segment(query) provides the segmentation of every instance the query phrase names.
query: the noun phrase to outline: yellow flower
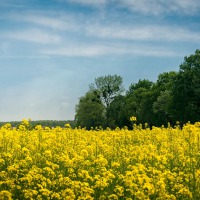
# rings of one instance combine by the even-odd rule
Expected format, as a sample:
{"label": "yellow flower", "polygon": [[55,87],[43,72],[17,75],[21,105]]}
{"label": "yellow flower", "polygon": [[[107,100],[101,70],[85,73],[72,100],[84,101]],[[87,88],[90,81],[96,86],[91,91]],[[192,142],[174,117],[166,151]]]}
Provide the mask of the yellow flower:
{"label": "yellow flower", "polygon": [[183,199],[192,199],[192,193],[186,188],[181,188],[178,192],[178,196]]}
{"label": "yellow flower", "polygon": [[41,125],[38,125],[34,128],[37,130],[42,130],[43,129]]}
{"label": "yellow flower", "polygon": [[68,122],[67,124],[65,124],[66,129],[67,128],[71,128],[71,126]]}
{"label": "yellow flower", "polygon": [[72,189],[66,188],[68,189],[66,189],[62,192],[62,196],[64,200],[71,200],[75,199],[75,195]]}
{"label": "yellow flower", "polygon": [[50,158],[52,157],[52,153],[51,150],[46,150],[44,153],[45,157]]}
{"label": "yellow flower", "polygon": [[47,132],[51,130],[50,128],[46,126],[44,129],[46,130],[44,131],[48,131]]}
{"label": "yellow flower", "polygon": [[118,196],[114,194],[112,194],[108,196],[108,200],[118,200]]}
{"label": "yellow flower", "polygon": [[150,183],[148,183],[146,182],[143,187],[143,191],[144,190],[146,194],[150,195],[154,194],[155,190],[154,189],[154,185]]}
{"label": "yellow flower", "polygon": [[22,124],[26,126],[30,125],[29,124],[29,121],[25,119],[22,119]]}
{"label": "yellow flower", "polygon": [[107,187],[108,187],[107,179],[105,178],[101,178],[95,182],[95,184],[94,188],[100,188],[98,189],[103,190]]}
{"label": "yellow flower", "polygon": [[0,192],[0,200],[12,200],[12,195],[9,191],[5,190],[1,191]]}
{"label": "yellow flower", "polygon": [[40,189],[39,192],[41,193],[42,197],[46,199],[48,197],[50,197],[51,191],[45,188],[44,189]]}
{"label": "yellow flower", "polygon": [[135,116],[131,116],[130,119],[131,122],[136,121],[137,121],[137,118]]}
{"label": "yellow flower", "polygon": [[82,149],[80,154],[85,158],[89,157],[87,156],[89,155],[87,150],[86,149]]}
{"label": "yellow flower", "polygon": [[4,128],[8,130],[10,130],[12,127],[10,123],[6,123],[5,126],[4,124],[2,128]]}
{"label": "yellow flower", "polygon": [[115,192],[117,196],[121,197],[124,196],[124,188],[122,186],[116,185],[118,186],[115,186],[114,192]]}
{"label": "yellow flower", "polygon": [[[87,131],[86,129],[77,129],[57,127],[53,129],[48,128],[44,128],[40,125],[33,129],[28,129],[28,124],[25,120],[18,129],[14,129],[9,125],[5,125],[0,128],[0,199],[19,199],[36,199],[40,200],[47,199],[103,199],[122,199],[129,200],[134,198],[139,200],[155,198],[159,200],[191,199],[200,197],[200,192],[198,187],[200,184],[200,170],[198,169],[200,156],[199,149],[200,127],[199,123],[185,125],[182,129],[171,126],[167,128],[163,127],[144,128],[140,125],[135,125],[134,130],[122,129],[118,128],[115,130],[98,128],[98,130]],[[130,120],[136,121],[135,117]]]}
{"label": "yellow flower", "polygon": [[24,130],[22,131],[26,130],[26,127],[24,125],[19,125],[19,130]]}
{"label": "yellow flower", "polygon": [[119,168],[120,167],[120,163],[118,162],[112,162],[111,165],[112,168]]}

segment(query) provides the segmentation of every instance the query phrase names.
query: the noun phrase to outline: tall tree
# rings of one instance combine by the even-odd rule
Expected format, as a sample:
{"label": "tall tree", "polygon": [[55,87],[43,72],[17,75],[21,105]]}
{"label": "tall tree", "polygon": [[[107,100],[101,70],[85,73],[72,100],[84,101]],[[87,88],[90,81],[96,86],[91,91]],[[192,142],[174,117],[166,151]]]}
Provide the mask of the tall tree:
{"label": "tall tree", "polygon": [[200,50],[196,50],[195,54],[189,56],[184,58],[184,61],[180,66],[179,72],[174,82],[173,95],[173,118],[183,123],[185,123],[188,121],[194,122],[196,121],[200,121]]}
{"label": "tall tree", "polygon": [[156,100],[153,104],[153,112],[158,114],[158,116],[159,120],[156,120],[162,123],[157,125],[159,125],[163,124],[167,125],[168,122],[172,122],[172,119],[170,111],[170,107],[172,103],[172,94],[170,90],[163,90],[165,91],[160,91],[160,93]]}
{"label": "tall tree", "polygon": [[94,83],[90,85],[90,89],[91,91],[95,91],[100,97],[105,107],[106,115],[106,125],[109,126],[109,106],[116,96],[120,95],[124,90],[122,83],[123,81],[121,76],[115,75],[108,75],[106,76],[101,76],[95,79]]}
{"label": "tall tree", "polygon": [[136,116],[139,123],[147,123],[152,124],[153,120],[152,115],[153,114],[152,107],[153,102],[151,99],[152,97],[151,90],[153,86],[153,82],[145,79],[143,80],[139,80],[138,83],[133,84],[132,83],[127,92],[126,99],[127,114],[130,116]]}
{"label": "tall tree", "polygon": [[75,117],[76,125],[78,126],[85,127],[88,129],[92,128],[90,127],[102,126],[105,122],[105,110],[104,106],[101,101],[100,96],[94,91],[90,91],[86,93],[85,96],[81,97],[79,101],[78,105],[76,105],[76,113]]}
{"label": "tall tree", "polygon": [[109,107],[109,123],[109,127],[114,128],[118,127],[123,128],[123,127],[128,125],[130,121],[130,117],[127,117],[126,110],[126,97],[121,95],[115,97],[113,101],[111,103]]}
{"label": "tall tree", "polygon": [[165,72],[161,74],[159,74],[157,81],[154,85],[153,89],[154,97],[155,95],[155,100],[153,104],[153,110],[157,115],[156,120],[157,124],[155,124],[161,126],[159,125],[163,124],[167,125],[168,122],[172,122],[173,121],[172,117],[172,113],[171,109],[173,96],[172,91],[172,90],[174,86],[174,79],[176,78],[177,74],[177,72],[171,71],[169,72]]}

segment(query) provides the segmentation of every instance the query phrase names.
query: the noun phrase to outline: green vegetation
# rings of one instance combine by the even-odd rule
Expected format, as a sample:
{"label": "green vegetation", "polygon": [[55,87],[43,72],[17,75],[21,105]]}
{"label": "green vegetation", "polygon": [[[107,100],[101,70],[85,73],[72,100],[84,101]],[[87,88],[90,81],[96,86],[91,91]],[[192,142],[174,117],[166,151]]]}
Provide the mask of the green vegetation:
{"label": "green vegetation", "polygon": [[101,125],[104,127],[108,127],[113,128],[126,126],[131,127],[130,118],[132,116],[137,116],[137,123],[148,123],[149,126],[159,126],[163,125],[167,126],[169,121],[173,126],[178,120],[180,124],[184,124],[189,121],[193,123],[200,120],[200,50],[196,50],[195,54],[184,58],[184,62],[181,64],[178,72],[171,71],[169,72],[165,72],[159,75],[157,80],[155,83],[145,79],[143,80],[139,80],[138,83],[131,84],[128,90],[122,95],[123,90],[122,83],[122,77],[115,75],[104,76],[96,78],[94,83],[89,89],[85,96],[81,97],[76,108],[76,118],[75,116],[76,125],[88,128]]}
{"label": "green vegetation", "polygon": [[[44,127],[58,127],[56,126],[64,127],[66,123],[67,124],[71,124],[70,125],[72,128],[75,127],[75,124],[73,120],[59,120],[61,121],[57,120],[39,120],[35,121],[29,121],[30,127],[30,128],[34,128],[38,125],[40,125]],[[12,127],[19,127],[21,125],[21,121],[12,121],[10,122],[9,123],[10,123]],[[2,126],[6,124],[9,122],[1,122],[0,121],[0,126]]]}

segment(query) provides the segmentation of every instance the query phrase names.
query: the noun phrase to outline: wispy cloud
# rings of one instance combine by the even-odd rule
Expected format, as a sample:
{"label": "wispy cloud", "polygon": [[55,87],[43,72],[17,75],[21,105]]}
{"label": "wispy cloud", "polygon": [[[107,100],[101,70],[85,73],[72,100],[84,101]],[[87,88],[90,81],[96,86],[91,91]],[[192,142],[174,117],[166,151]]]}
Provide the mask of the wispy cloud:
{"label": "wispy cloud", "polygon": [[33,54],[29,55],[23,55],[25,54],[21,55],[15,55],[17,54],[14,55],[11,54],[7,55],[0,55],[0,58],[7,59],[23,59],[24,61],[24,59],[28,60],[29,58],[29,60],[34,59],[46,59],[50,57],[46,55],[31,55]]}
{"label": "wispy cloud", "polygon": [[77,45],[71,45],[66,47],[61,47],[50,49],[51,48],[41,50],[41,53],[45,55],[52,56],[76,57],[92,57],[107,56],[111,55],[114,56],[118,56],[122,55],[122,56],[126,55],[137,56],[145,56],[162,57],[164,56],[169,57],[180,56],[177,52],[163,48],[156,47],[144,45],[133,45],[109,44],[105,45],[99,44],[95,44],[91,45],[81,45],[83,46]]}
{"label": "wispy cloud", "polygon": [[39,29],[28,29],[20,31],[16,30],[8,33],[6,33],[6,37],[17,40],[26,41],[35,43],[46,44],[56,44],[60,42],[62,40],[60,36],[56,35],[46,31],[43,31]]}
{"label": "wispy cloud", "polygon": [[165,26],[161,25],[161,26],[157,25],[145,26],[139,26],[137,25],[133,27],[127,25],[127,26],[121,25],[123,26],[118,26],[112,25],[108,27],[99,25],[95,26],[91,26],[86,29],[87,34],[92,35],[97,37],[115,39],[132,40],[136,41],[137,40],[142,41],[140,40],[148,41],[146,40],[153,41],[182,41],[199,42],[200,40],[200,33],[198,32],[191,31],[187,29],[181,28],[177,26]]}
{"label": "wispy cloud", "polygon": [[72,16],[68,15],[62,15],[50,16],[46,14],[46,15],[37,12],[33,13],[29,13],[25,12],[23,15],[23,16],[20,14],[11,15],[8,17],[12,20],[21,22],[25,22],[29,23],[33,25],[40,25],[38,26],[49,28],[60,31],[67,30],[77,30],[77,28],[78,28],[74,22],[74,18]]}
{"label": "wispy cloud", "polygon": [[9,8],[24,8],[27,7],[23,4],[18,3],[20,2],[7,2],[9,1],[2,2],[1,0],[0,5],[0,7]]}
{"label": "wispy cloud", "polygon": [[98,7],[103,5],[106,6],[113,4],[119,8],[121,7],[144,14],[151,15],[156,15],[172,13],[184,14],[191,15],[195,14],[199,12],[200,5],[199,0],[170,0],[166,1],[160,0],[142,0],[138,1],[134,0],[114,0],[116,1],[110,0],[58,0],[68,3],[78,4],[88,6],[94,6]]}
{"label": "wispy cloud", "polygon": [[74,56],[87,57],[99,56],[104,55],[110,51],[109,48],[108,48],[104,46],[93,46],[89,45],[85,46],[76,45],[71,45],[67,47],[62,47],[50,49],[49,48],[47,49],[42,50],[41,53],[46,55],[63,56],[76,57]]}
{"label": "wispy cloud", "polygon": [[[143,23],[140,26],[139,22],[135,22],[134,26],[129,23],[114,22],[108,18],[107,25],[102,23],[101,19],[95,17],[89,20],[86,16],[82,15],[75,15],[71,13],[65,14],[59,14],[51,13],[51,15],[34,12],[30,13],[24,13],[23,16],[18,14],[10,15],[10,19],[19,21],[20,22],[29,22],[28,26],[31,26],[33,30],[21,31],[15,33],[10,37],[17,39],[35,42],[48,43],[48,42],[55,43],[61,41],[61,34],[57,35],[54,30],[58,31],[62,31],[62,33],[73,32],[77,34],[82,37],[88,36],[92,36],[98,38],[111,39],[147,41],[181,41],[200,42],[200,33],[181,27],[173,25],[169,25],[161,24],[163,25],[153,24],[151,25]],[[146,5],[148,5],[150,1],[144,0],[139,1],[125,0],[117,0],[117,2],[122,4],[130,8],[133,6],[135,10],[136,9],[140,10],[140,12],[154,12],[153,9],[156,8],[155,11],[159,13],[166,12],[162,9],[175,10],[178,4],[178,8],[182,9],[192,5],[188,5],[188,1],[184,0],[180,2],[176,0],[169,5],[164,7],[164,3],[160,0],[151,1],[150,7]],[[76,2],[88,4],[92,2],[97,5],[99,1],[85,0],[76,0]],[[102,0],[102,2],[107,3],[110,1]],[[195,4],[196,0],[192,0]],[[197,4],[195,8],[199,8]],[[51,28],[54,32],[53,31],[46,28]],[[145,11],[146,8],[150,11]],[[30,33],[31,37],[27,35]],[[152,5],[152,9],[150,8]]]}
{"label": "wispy cloud", "polygon": [[186,14],[191,15],[198,12],[200,7],[200,5],[199,0],[170,0],[166,1],[160,0],[142,0],[138,1],[132,0],[119,0],[117,1],[121,4],[120,5],[133,11],[136,11],[145,14],[154,14],[152,15],[164,14],[172,12],[181,14],[182,13]]}
{"label": "wispy cloud", "polygon": [[[181,42],[199,43],[200,39],[200,32],[191,30],[183,27],[173,25],[159,25],[155,23],[155,25],[142,24],[135,23],[134,25],[127,22],[122,24],[120,21],[114,23],[112,19],[108,20],[106,25],[98,18],[88,20],[88,16],[83,16],[81,19],[80,15],[76,16],[68,13],[68,15],[51,13],[52,14],[42,13],[27,12],[24,19],[18,15],[10,15],[10,19],[21,22],[29,22],[24,24],[27,28],[23,30],[15,29],[11,32],[6,32],[5,37],[16,40],[25,41],[39,44],[43,44],[42,48],[38,49],[30,45],[30,49],[33,48],[31,55],[24,55],[29,58],[36,57],[54,56],[75,57],[91,57],[113,55],[123,55],[163,57],[164,56],[171,57],[178,56],[180,55],[173,50],[176,48],[163,48],[163,44],[170,42],[171,44]],[[5,55],[11,57],[13,56],[19,58],[24,57],[21,55]],[[149,43],[144,46],[147,41]],[[153,42],[156,42],[153,47]]]}
{"label": "wispy cloud", "polygon": [[109,1],[107,0],[64,0],[67,2],[71,2],[72,3],[85,5],[94,6],[99,6],[104,5]]}

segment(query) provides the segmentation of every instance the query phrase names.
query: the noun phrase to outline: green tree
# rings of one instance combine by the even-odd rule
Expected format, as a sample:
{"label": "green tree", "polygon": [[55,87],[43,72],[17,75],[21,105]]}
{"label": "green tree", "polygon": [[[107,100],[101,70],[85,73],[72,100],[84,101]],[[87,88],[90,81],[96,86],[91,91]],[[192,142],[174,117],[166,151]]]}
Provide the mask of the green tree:
{"label": "green tree", "polygon": [[195,54],[189,56],[184,58],[184,62],[180,65],[179,73],[174,81],[174,87],[172,91],[173,93],[173,118],[180,122],[185,123],[189,121],[193,122],[198,121],[200,121],[200,50],[196,50]]}
{"label": "green tree", "polygon": [[147,79],[145,79],[141,80],[141,79],[137,82],[139,83],[131,84],[130,88],[129,86],[129,91],[128,89],[127,94],[129,94],[133,93],[138,89],[143,88],[147,90],[150,90],[152,88],[153,82],[152,82]]}
{"label": "green tree", "polygon": [[157,81],[154,85],[153,89],[152,89],[155,101],[154,100],[153,107],[153,111],[156,115],[157,113],[156,120],[156,125],[161,126],[159,125],[163,124],[167,125],[168,121],[172,123],[173,119],[172,118],[172,109],[171,111],[172,101],[173,97],[172,90],[174,86],[174,79],[176,78],[177,74],[177,72],[172,71],[170,72],[165,72],[159,75]]}
{"label": "green tree", "polygon": [[75,117],[76,125],[78,126],[85,127],[88,129],[92,128],[90,127],[102,126],[105,122],[105,117],[104,113],[105,109],[104,106],[101,101],[100,97],[97,92],[93,90],[86,93],[85,96],[81,97],[77,106],[76,107],[76,113]]}
{"label": "green tree", "polygon": [[116,97],[115,97],[113,101],[111,103],[109,107],[109,118],[109,127],[114,128],[118,127],[123,128],[123,127],[128,125],[130,120],[129,119],[126,114],[126,97],[121,95],[120,95]]}
{"label": "green tree", "polygon": [[159,96],[158,96],[156,100],[153,104],[153,109],[154,113],[157,113],[160,120],[162,124],[168,124],[166,123],[171,122],[171,117],[170,108],[172,101],[172,94],[170,90],[163,90],[165,91],[161,91]]}
{"label": "green tree", "polygon": [[105,107],[106,125],[107,126],[109,126],[109,115],[110,117],[109,110],[109,106],[116,96],[120,95],[124,90],[122,83],[123,81],[121,76],[115,75],[109,75],[105,76],[101,76],[95,79],[94,83],[90,85],[90,89],[91,91],[95,91],[97,95],[99,95],[101,100]]}
{"label": "green tree", "polygon": [[147,123],[151,124],[153,123],[153,119],[152,117],[153,113],[152,108],[153,101],[152,100],[152,95],[151,91],[153,86],[153,82],[145,79],[143,80],[139,80],[138,83],[133,84],[132,83],[127,92],[126,99],[126,107],[128,118],[129,118],[132,116],[136,116],[137,118],[137,122],[140,123]]}

